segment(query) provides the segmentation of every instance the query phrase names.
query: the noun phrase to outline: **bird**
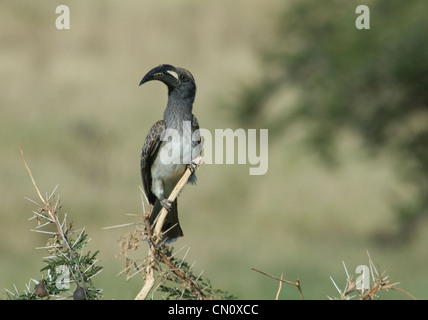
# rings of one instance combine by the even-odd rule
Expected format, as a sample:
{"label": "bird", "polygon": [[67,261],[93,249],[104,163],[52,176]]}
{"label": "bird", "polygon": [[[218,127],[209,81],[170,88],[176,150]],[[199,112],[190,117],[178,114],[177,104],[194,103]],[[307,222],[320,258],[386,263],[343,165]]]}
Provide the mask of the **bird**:
{"label": "bird", "polygon": [[[178,204],[176,199],[172,202],[168,200],[169,195],[188,167],[193,170],[187,182],[192,184],[196,184],[196,175],[193,167],[188,165],[199,154],[202,145],[199,130],[199,123],[192,111],[196,93],[196,84],[193,76],[188,70],[167,64],[162,64],[149,71],[140,82],[140,86],[148,81],[157,80],[162,82],[168,87],[168,99],[162,120],[157,121],[148,132],[142,148],[140,166],[143,188],[148,201],[153,206],[149,219],[151,227],[153,226],[162,208],[166,208],[168,212],[162,229],[163,241],[168,242],[174,241],[183,234],[178,217]],[[165,161],[165,155],[170,155],[169,161]],[[172,136],[167,140],[165,136]],[[176,135],[167,134],[168,132]]]}

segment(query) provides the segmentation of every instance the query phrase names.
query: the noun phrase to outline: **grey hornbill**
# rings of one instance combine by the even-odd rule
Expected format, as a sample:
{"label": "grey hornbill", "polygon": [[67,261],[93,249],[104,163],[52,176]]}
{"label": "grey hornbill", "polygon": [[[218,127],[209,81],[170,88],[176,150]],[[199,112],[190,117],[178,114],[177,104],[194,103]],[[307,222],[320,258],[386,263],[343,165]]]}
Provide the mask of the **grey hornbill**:
{"label": "grey hornbill", "polygon": [[[178,220],[177,199],[172,203],[167,199],[175,186],[182,176],[192,160],[198,155],[194,153],[201,147],[200,143],[199,126],[197,118],[191,113],[196,92],[195,82],[191,73],[184,69],[165,64],[156,67],[147,73],[141,81],[140,85],[152,80],[158,80],[164,83],[168,88],[168,101],[162,120],[157,121],[148,132],[143,145],[141,157],[141,173],[144,190],[148,200],[153,207],[150,217],[151,226],[164,206],[168,211],[162,230],[166,242],[184,236]],[[163,147],[176,150],[169,151],[169,155],[175,154],[175,158],[168,158],[166,162],[162,155]],[[176,133],[178,139],[166,139],[166,132]],[[188,182],[196,183],[196,176],[193,170]]]}

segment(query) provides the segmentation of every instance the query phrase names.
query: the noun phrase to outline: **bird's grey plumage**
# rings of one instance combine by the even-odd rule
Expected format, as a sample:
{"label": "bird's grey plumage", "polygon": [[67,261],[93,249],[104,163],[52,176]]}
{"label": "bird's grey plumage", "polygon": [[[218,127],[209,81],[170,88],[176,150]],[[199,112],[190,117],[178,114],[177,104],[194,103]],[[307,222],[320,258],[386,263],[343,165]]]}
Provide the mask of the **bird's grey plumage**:
{"label": "bird's grey plumage", "polygon": [[[168,102],[164,114],[164,119],[158,121],[150,128],[143,145],[140,163],[143,187],[148,200],[153,206],[150,222],[152,226],[163,206],[169,210],[162,230],[165,240],[172,240],[183,235],[178,219],[177,199],[171,204],[166,200],[173,189],[187,168],[186,159],[194,160],[192,152],[200,144],[199,125],[197,118],[192,113],[193,104],[196,92],[196,86],[193,77],[189,71],[169,65],[161,65],[148,72],[141,81],[140,85],[151,80],[160,80],[168,86]],[[164,163],[161,158],[160,151],[169,142],[163,139],[167,129],[174,129],[180,136],[179,145],[175,145],[180,151],[180,160],[172,163]],[[191,148],[185,148],[183,142],[187,139],[191,144]],[[188,181],[194,184],[196,177],[193,172]],[[185,130],[185,122],[190,123],[190,130]]]}

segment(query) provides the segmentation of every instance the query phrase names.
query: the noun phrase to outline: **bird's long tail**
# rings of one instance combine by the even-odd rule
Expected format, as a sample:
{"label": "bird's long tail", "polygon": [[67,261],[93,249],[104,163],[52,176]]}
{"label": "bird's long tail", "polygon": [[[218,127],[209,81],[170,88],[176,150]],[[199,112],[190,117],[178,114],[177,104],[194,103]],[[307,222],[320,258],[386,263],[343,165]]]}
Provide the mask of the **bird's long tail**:
{"label": "bird's long tail", "polygon": [[[163,234],[163,240],[169,242],[176,240],[176,238],[183,236],[183,232],[180,226],[178,218],[178,204],[176,199],[172,205],[170,210],[167,214],[165,221],[161,230]],[[151,214],[149,219],[152,227],[154,227],[154,223],[162,208],[163,208],[158,198],[155,203]]]}

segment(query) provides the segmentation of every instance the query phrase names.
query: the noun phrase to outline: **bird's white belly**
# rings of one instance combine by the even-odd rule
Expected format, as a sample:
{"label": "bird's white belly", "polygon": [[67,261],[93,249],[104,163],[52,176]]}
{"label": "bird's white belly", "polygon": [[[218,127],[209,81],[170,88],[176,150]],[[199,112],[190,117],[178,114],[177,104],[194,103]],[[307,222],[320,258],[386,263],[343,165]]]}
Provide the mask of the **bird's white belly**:
{"label": "bird's white belly", "polygon": [[156,159],[153,164],[151,168],[152,180],[152,192],[159,198],[163,197],[167,198],[184,173],[186,169],[186,165],[182,164],[167,163],[163,163],[160,159],[160,157],[156,157]]}
{"label": "bird's white belly", "polygon": [[182,164],[165,164],[161,162],[163,161],[159,161],[159,157],[158,157],[152,166],[151,172],[152,174],[152,179],[169,180],[174,180],[178,181],[184,173],[186,168],[186,165]]}

